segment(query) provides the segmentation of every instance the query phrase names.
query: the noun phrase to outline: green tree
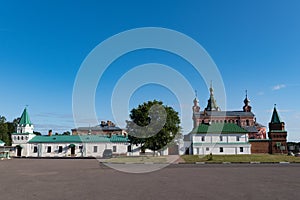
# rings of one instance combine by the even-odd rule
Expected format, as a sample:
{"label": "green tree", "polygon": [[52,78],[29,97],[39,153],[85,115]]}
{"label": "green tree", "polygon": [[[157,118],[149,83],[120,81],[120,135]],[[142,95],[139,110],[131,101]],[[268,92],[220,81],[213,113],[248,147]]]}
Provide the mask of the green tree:
{"label": "green tree", "polygon": [[[180,120],[176,111],[171,107],[163,105],[163,102],[154,100],[146,102],[131,110],[130,117],[131,120],[127,121],[127,131],[129,135],[128,137],[131,144],[140,144],[143,153],[147,148],[153,150],[154,152],[161,149],[173,140],[180,130]],[[159,109],[152,111],[152,107],[157,105],[161,106],[164,110]],[[153,134],[152,130],[154,130],[160,126],[162,123],[163,127],[159,128],[156,134]],[[163,112],[167,115],[163,118]],[[150,126],[152,122],[153,126]]]}
{"label": "green tree", "polygon": [[10,145],[11,141],[10,143],[10,138],[8,132],[8,125],[6,121],[6,118],[4,116],[0,116],[0,141],[1,139],[4,143],[5,142],[6,145]]}

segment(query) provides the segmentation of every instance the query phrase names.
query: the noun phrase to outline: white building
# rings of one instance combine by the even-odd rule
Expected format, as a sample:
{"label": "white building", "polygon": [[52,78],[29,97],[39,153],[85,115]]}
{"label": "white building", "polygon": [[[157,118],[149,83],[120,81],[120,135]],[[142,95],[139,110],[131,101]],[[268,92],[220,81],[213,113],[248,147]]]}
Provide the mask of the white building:
{"label": "white building", "polygon": [[16,150],[13,156],[36,157],[102,157],[104,149],[111,149],[113,154],[118,155],[127,154],[129,144],[127,137],[120,135],[104,136],[106,135],[60,135],[36,136],[33,132],[34,127],[30,120],[26,107],[23,112],[19,123],[17,127],[17,132],[12,134],[12,145]]}
{"label": "white building", "polygon": [[185,137],[185,141],[184,146],[185,144],[186,153],[194,155],[207,155],[211,153],[214,155],[230,155],[247,154],[251,154],[251,145],[248,139],[248,133],[246,130],[235,124],[229,123],[214,123],[212,124],[201,124],[195,129]]}

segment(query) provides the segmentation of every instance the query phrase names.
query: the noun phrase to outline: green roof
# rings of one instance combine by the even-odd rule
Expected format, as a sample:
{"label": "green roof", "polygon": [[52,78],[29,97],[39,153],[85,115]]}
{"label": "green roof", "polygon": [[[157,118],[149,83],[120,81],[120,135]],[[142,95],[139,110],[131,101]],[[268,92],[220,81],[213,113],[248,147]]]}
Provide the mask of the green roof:
{"label": "green roof", "polygon": [[281,123],[281,121],[276,108],[276,106],[275,104],[272,116],[271,121],[272,124],[276,124]]}
{"label": "green roof", "polygon": [[1,140],[0,141],[0,144],[4,144],[6,143]]}
{"label": "green roof", "polygon": [[23,126],[28,124],[29,125],[33,124],[31,123],[27,109],[28,108],[25,108],[21,116],[21,118],[19,124],[19,125]]}
{"label": "green roof", "polygon": [[191,133],[197,134],[197,133],[201,134],[205,133],[219,133],[225,134],[232,133],[247,133],[247,131],[239,126],[235,124],[231,123],[213,123],[211,124],[201,124]]}
{"label": "green roof", "polygon": [[11,135],[36,135],[33,133],[11,133]]}
{"label": "green roof", "polygon": [[57,135],[53,136],[36,136],[28,142],[31,143],[87,143],[106,142],[128,142],[128,138],[127,137],[114,135],[110,137],[101,135]]}

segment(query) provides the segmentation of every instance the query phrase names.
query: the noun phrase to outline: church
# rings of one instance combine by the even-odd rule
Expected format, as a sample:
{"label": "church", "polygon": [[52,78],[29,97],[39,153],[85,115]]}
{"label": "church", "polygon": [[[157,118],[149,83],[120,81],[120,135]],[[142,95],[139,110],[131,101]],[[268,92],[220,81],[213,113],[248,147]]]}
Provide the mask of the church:
{"label": "church", "polygon": [[206,108],[201,110],[197,96],[194,100],[192,109],[193,113],[192,117],[193,121],[193,131],[184,137],[185,154],[202,155],[212,154],[221,155],[232,155],[258,153],[287,153],[287,143],[286,145],[287,132],[285,129],[285,123],[280,118],[275,104],[269,128],[268,137],[267,139],[267,128],[261,124],[257,122],[248,98],[247,91],[244,101],[244,105],[241,110],[229,111],[222,111],[218,105],[214,95],[214,90],[211,84],[210,90],[210,94]]}

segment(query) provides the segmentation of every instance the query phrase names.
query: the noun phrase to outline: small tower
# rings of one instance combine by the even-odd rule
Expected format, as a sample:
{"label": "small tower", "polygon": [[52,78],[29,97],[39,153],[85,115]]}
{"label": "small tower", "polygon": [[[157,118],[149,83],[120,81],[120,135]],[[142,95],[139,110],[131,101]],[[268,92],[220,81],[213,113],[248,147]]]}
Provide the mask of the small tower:
{"label": "small tower", "polygon": [[200,115],[200,109],[199,102],[197,96],[197,91],[195,91],[195,99],[193,100],[193,104],[194,103],[192,108],[193,112],[193,116],[194,128],[198,127],[199,123],[200,122],[196,119],[198,119]]}
{"label": "small tower", "polygon": [[18,125],[17,126],[17,133],[21,133],[20,134],[24,133],[28,133],[32,134],[33,132],[34,127],[30,120],[29,115],[27,109],[28,108],[25,108],[22,114]]}
{"label": "small tower", "polygon": [[271,121],[269,124],[269,129],[268,136],[271,141],[270,148],[270,153],[274,154],[275,153],[282,153],[286,154],[287,152],[287,143],[286,145],[287,132],[285,129],[285,123],[281,121],[276,108],[276,104],[275,103]]}
{"label": "small tower", "polygon": [[216,101],[214,97],[214,93],[213,93],[214,91],[212,86],[212,82],[210,88],[210,97],[208,101],[207,108],[206,106],[205,111],[220,111],[220,109],[217,105]]}
{"label": "small tower", "polygon": [[251,112],[252,108],[249,104],[250,104],[250,100],[248,99],[247,90],[246,91],[246,98],[244,99],[244,103],[245,105],[243,107],[243,111],[246,112]]}
{"label": "small tower", "polygon": [[31,140],[36,135],[33,133],[34,127],[32,123],[31,123],[27,109],[27,107],[26,106],[22,114],[19,122],[16,129],[16,133],[12,133],[11,137],[12,139],[12,146],[16,147],[16,156],[29,156],[30,146],[27,144],[29,140]]}

